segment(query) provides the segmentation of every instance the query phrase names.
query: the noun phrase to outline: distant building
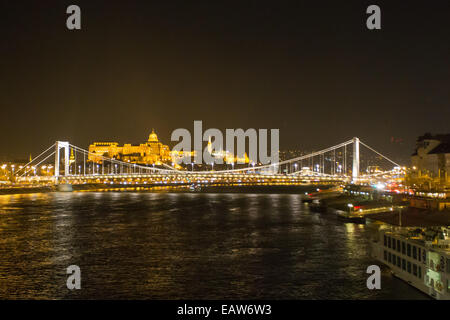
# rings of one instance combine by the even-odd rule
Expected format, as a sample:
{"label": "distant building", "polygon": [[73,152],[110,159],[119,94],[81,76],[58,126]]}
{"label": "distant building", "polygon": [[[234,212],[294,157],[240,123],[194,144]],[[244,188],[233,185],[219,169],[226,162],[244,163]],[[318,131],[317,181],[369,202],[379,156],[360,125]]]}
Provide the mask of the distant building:
{"label": "distant building", "polygon": [[169,147],[159,142],[158,138],[155,132],[152,129],[152,133],[149,136],[147,142],[139,144],[139,145],[125,144],[121,146],[116,142],[95,142],[89,146],[89,155],[88,160],[98,163],[102,162],[102,156],[109,158],[112,158],[126,162],[141,164],[159,164],[172,161],[171,153]]}
{"label": "distant building", "polygon": [[419,178],[425,176],[437,180],[442,183],[448,183],[449,179],[450,165],[450,134],[440,134],[434,135],[427,133],[422,136],[418,137],[415,151],[411,158],[413,169]]}

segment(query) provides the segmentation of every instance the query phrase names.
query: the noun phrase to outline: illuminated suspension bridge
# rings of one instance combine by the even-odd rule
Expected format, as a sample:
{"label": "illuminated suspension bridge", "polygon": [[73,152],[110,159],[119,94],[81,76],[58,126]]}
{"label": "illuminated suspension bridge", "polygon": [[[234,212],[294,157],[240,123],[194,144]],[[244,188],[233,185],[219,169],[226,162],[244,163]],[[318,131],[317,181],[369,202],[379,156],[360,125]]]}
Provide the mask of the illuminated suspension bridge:
{"label": "illuminated suspension bridge", "polygon": [[[16,182],[26,184],[131,184],[143,185],[148,184],[177,184],[181,183],[222,184],[249,183],[258,184],[337,183],[376,183],[380,181],[392,179],[401,179],[404,175],[404,168],[364,143],[358,138],[354,138],[328,148],[298,157],[265,165],[245,164],[242,168],[218,170],[203,170],[197,171],[185,169],[179,169],[167,164],[162,164],[158,166],[125,162],[120,160],[93,153],[64,141],[57,141],[28,163],[15,172]],[[364,161],[365,169],[361,167],[360,149],[361,145],[373,154]],[[383,161],[388,165],[383,169],[373,165],[376,160]],[[89,160],[89,156],[95,156],[96,162]],[[49,168],[53,169],[50,174]]]}

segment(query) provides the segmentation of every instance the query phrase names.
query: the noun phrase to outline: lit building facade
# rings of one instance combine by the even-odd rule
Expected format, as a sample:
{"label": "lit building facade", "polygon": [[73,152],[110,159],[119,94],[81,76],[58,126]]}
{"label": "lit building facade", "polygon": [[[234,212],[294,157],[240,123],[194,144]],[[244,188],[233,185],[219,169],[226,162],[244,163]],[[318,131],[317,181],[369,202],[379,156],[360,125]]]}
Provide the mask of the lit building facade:
{"label": "lit building facade", "polygon": [[116,142],[95,142],[89,146],[89,156],[88,160],[98,163],[102,163],[102,157],[113,158],[121,161],[140,164],[156,164],[158,165],[164,163],[171,162],[172,160],[171,154],[169,146],[161,143],[153,129],[147,141],[138,145],[126,144],[121,146]]}
{"label": "lit building facade", "polygon": [[419,177],[423,176],[427,176],[430,178],[437,178],[442,182],[448,181],[450,168],[450,134],[436,135],[426,134],[418,138],[416,150],[411,159],[413,168],[417,173]]}

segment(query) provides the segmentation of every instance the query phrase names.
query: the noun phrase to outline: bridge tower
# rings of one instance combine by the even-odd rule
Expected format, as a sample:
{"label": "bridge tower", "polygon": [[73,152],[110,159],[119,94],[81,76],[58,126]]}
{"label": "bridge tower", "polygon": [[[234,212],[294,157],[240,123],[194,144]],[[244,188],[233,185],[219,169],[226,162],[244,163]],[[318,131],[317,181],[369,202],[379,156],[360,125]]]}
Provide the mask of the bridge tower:
{"label": "bridge tower", "polygon": [[60,174],[60,149],[64,149],[64,176],[67,176],[69,173],[69,142],[61,141],[57,141],[55,144],[55,164],[54,168],[55,172],[54,174],[57,181]]}
{"label": "bridge tower", "polygon": [[352,176],[353,180],[356,180],[359,176],[360,166],[359,147],[360,140],[356,137],[354,137],[353,140],[353,159]]}

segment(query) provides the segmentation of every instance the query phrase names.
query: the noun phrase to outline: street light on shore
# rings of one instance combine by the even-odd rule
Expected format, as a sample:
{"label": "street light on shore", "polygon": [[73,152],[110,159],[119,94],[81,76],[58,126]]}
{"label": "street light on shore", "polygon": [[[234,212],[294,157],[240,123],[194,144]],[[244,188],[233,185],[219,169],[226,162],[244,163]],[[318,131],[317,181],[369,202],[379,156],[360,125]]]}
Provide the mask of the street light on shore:
{"label": "street light on shore", "polygon": [[350,215],[353,207],[353,204],[349,203],[348,205],[349,209],[349,213]]}

